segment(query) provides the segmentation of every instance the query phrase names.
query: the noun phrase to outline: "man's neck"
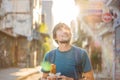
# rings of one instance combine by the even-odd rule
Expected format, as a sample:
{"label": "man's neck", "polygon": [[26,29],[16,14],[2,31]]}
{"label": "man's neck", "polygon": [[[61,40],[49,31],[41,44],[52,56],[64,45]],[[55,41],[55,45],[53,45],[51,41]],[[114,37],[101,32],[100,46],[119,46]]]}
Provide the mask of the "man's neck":
{"label": "man's neck", "polygon": [[59,46],[59,50],[62,51],[67,51],[71,49],[71,45],[67,43],[60,43]]}

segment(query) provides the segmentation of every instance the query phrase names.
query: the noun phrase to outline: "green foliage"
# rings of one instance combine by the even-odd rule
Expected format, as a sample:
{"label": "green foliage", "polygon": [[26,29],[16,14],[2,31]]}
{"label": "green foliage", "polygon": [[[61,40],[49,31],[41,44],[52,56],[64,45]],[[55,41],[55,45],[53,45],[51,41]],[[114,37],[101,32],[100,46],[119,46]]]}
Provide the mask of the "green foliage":
{"label": "green foliage", "polygon": [[51,64],[48,62],[43,62],[42,61],[41,66],[44,71],[50,71],[51,69]]}

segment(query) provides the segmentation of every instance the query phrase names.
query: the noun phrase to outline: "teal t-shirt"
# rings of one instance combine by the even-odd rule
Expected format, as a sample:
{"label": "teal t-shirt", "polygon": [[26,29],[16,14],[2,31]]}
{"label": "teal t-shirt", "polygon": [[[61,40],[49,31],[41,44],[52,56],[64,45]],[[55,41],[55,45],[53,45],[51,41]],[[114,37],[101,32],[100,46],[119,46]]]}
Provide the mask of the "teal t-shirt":
{"label": "teal t-shirt", "polygon": [[56,51],[56,55],[55,60],[56,68],[57,72],[60,72],[62,74],[60,75],[65,75],[69,77],[74,77],[75,72],[74,74],[75,70],[75,59],[74,55],[73,48],[72,49],[68,50],[70,51],[62,52],[57,49]]}
{"label": "teal t-shirt", "polygon": [[[75,65],[76,67],[75,52],[73,45],[72,48],[68,51],[62,52],[57,49],[59,48],[56,49],[55,54],[55,58],[54,63],[56,66],[56,72],[60,72],[61,74],[62,75],[76,79],[75,78],[76,74],[75,76],[76,73],[76,69]],[[91,66],[88,56],[86,52],[80,54],[84,54],[82,57],[83,61],[82,59],[83,72],[86,72],[91,70]],[[48,61],[48,59],[50,52],[49,52],[45,55],[44,60],[44,61]]]}

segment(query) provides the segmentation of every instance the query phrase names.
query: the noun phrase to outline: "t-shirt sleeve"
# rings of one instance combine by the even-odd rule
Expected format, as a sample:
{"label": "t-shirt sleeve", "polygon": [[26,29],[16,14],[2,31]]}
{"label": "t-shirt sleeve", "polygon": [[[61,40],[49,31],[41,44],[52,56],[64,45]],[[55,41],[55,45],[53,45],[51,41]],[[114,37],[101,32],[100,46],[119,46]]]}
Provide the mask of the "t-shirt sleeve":
{"label": "t-shirt sleeve", "polygon": [[44,56],[43,61],[44,63],[44,61],[48,61],[49,52],[48,54],[47,52]]}
{"label": "t-shirt sleeve", "polygon": [[91,70],[92,69],[91,64],[91,63],[88,56],[86,51],[84,51],[82,58],[82,62],[83,72],[87,72]]}

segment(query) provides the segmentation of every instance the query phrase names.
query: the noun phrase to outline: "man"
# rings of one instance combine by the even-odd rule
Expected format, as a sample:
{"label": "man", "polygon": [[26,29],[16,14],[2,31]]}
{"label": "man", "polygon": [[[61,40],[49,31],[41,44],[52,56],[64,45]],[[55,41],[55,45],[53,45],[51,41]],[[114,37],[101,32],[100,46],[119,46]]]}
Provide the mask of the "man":
{"label": "man", "polygon": [[[55,49],[55,60],[54,60],[54,63],[56,65],[56,71],[58,73],[59,72],[62,74],[60,76],[57,76],[57,78],[60,78],[61,80],[81,80],[81,77],[78,78],[78,76],[81,76],[80,74],[77,74],[77,72],[78,70],[76,69],[76,66],[75,66],[76,64],[75,63],[76,63],[74,55],[75,56],[75,49],[74,48],[77,48],[71,45],[70,43],[72,35],[70,28],[66,24],[63,23],[59,23],[54,27],[54,29],[53,29],[53,38],[56,41],[59,47],[57,49]],[[92,68],[89,59],[88,59],[87,53],[85,53],[83,54],[84,55],[83,58],[84,58],[84,60],[82,60],[82,64],[81,64],[83,67],[82,67],[82,70],[83,72],[82,72],[82,76],[84,76],[84,79],[82,79],[82,80],[94,80],[94,77],[93,77],[93,71],[92,71]],[[45,73],[43,72],[43,75],[42,78],[47,78],[48,80],[57,80],[55,79],[56,78],[56,76],[50,77],[50,76],[48,76],[48,73]],[[48,58],[49,55],[52,51],[48,52],[46,55],[45,54],[44,61],[49,61]],[[82,50],[85,52],[83,49]],[[79,50],[80,50],[80,47]],[[81,53],[82,54],[82,53]],[[76,77],[77,76],[77,77]]]}

